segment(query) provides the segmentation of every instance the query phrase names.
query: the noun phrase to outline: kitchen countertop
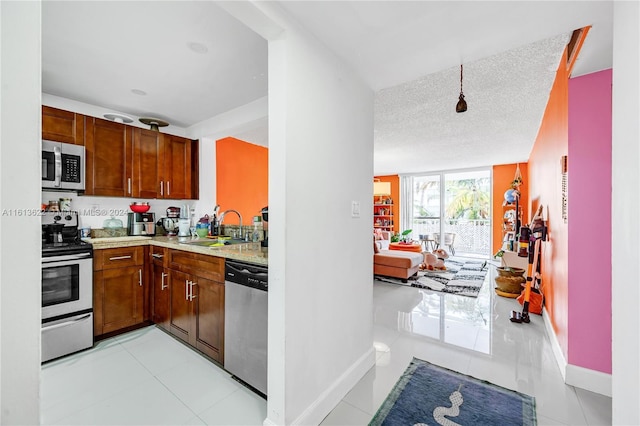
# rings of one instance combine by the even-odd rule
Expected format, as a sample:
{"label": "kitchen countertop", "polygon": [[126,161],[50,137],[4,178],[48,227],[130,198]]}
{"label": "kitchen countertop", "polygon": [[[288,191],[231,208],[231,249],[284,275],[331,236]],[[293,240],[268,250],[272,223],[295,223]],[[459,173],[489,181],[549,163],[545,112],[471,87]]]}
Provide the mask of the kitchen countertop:
{"label": "kitchen countertop", "polygon": [[[202,254],[214,256],[249,262],[262,265],[268,265],[268,248],[262,247],[257,243],[252,242],[212,247],[206,247],[194,245],[182,244],[181,242],[197,240],[192,238],[159,236],[152,237],[142,236],[124,236],[122,237],[92,238],[83,238],[83,240],[92,244],[94,250],[145,245],[152,245]],[[198,240],[205,240],[201,238]]]}

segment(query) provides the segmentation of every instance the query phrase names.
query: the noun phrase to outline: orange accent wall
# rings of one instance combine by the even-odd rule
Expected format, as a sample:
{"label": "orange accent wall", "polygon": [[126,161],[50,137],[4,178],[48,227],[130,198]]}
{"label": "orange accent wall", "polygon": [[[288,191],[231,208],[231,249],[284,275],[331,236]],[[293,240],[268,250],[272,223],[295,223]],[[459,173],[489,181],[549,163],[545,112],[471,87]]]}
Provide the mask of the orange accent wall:
{"label": "orange accent wall", "polygon": [[[216,201],[220,206],[220,212],[230,209],[239,210],[243,219],[243,225],[251,225],[253,216],[259,215],[262,208],[268,205],[268,148],[239,140],[231,137],[227,137],[216,142]],[[229,213],[224,220],[224,224],[239,224],[237,216]]]}
{"label": "orange accent wall", "polygon": [[393,200],[393,213],[394,219],[393,232],[399,232],[400,218],[400,179],[398,175],[388,175],[386,176],[375,176],[374,178],[379,180],[383,182],[391,182],[391,197]]}
{"label": "orange accent wall", "polygon": [[529,159],[529,179],[530,211],[536,211],[539,205],[543,205],[543,218],[547,221],[549,240],[542,244],[542,288],[545,298],[545,306],[555,333],[566,360],[568,349],[568,226],[563,222],[562,215],[561,184],[561,157],[568,154],[568,72],[566,67],[567,53],[565,48],[556,77],[535,143]]}
{"label": "orange accent wall", "polygon": [[520,204],[522,208],[521,224],[525,224],[529,223],[529,213],[528,168],[528,163],[520,163],[518,164],[493,165],[492,176],[492,222],[493,226],[492,233],[493,240],[492,245],[492,254],[495,254],[502,247],[503,239],[502,229],[504,212],[503,208],[504,196],[505,191],[511,188],[511,183],[514,179],[517,166],[519,166],[522,177],[523,183],[520,187]]}

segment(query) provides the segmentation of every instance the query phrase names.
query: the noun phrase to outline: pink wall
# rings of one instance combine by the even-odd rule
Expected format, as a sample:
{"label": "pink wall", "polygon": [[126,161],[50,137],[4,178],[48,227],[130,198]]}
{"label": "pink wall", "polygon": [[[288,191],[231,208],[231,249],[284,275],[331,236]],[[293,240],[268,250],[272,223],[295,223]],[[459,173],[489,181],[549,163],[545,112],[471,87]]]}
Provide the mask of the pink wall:
{"label": "pink wall", "polygon": [[569,237],[568,258],[569,279],[568,316],[568,364],[611,374],[611,323],[611,246],[612,100],[612,70],[606,70],[569,80],[568,191],[568,233]]}

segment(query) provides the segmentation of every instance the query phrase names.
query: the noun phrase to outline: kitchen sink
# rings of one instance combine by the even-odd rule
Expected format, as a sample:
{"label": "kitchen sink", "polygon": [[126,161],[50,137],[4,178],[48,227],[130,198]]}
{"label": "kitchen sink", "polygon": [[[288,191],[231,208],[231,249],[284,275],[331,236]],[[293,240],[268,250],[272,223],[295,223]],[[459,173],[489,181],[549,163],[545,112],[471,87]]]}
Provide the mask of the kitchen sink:
{"label": "kitchen sink", "polygon": [[198,246],[207,247],[213,247],[211,248],[220,247],[226,245],[243,244],[248,242],[242,239],[227,239],[223,240],[205,239],[195,239],[197,240],[192,240],[180,242],[178,243],[181,244]]}

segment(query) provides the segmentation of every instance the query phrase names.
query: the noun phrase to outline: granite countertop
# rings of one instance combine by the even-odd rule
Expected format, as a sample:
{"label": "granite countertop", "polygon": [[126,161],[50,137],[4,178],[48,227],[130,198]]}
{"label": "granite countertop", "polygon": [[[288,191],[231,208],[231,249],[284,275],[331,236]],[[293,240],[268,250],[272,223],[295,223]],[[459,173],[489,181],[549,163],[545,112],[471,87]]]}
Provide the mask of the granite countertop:
{"label": "granite countertop", "polygon": [[83,240],[92,244],[94,250],[145,245],[152,245],[191,252],[243,261],[268,266],[268,248],[261,247],[259,243],[248,242],[248,243],[209,247],[185,244],[183,242],[194,241],[207,241],[203,238],[191,239],[193,238],[158,236],[153,237],[141,236],[124,236],[120,237],[92,238],[83,238]]}

